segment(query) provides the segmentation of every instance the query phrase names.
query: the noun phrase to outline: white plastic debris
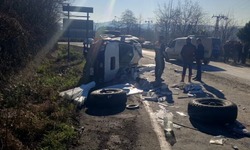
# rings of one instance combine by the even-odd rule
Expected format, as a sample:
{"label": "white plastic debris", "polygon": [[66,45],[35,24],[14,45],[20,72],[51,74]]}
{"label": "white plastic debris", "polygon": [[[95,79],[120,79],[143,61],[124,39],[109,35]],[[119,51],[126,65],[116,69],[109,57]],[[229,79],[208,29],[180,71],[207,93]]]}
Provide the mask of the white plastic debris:
{"label": "white plastic debris", "polygon": [[174,128],[179,129],[182,127],[174,123],[173,126]]}
{"label": "white plastic debris", "polygon": [[182,112],[176,111],[176,113],[182,116],[187,117],[187,115],[186,114]]}
{"label": "white plastic debris", "polygon": [[211,144],[223,145],[226,141],[227,140],[224,136],[220,135],[218,136],[213,137],[210,141],[210,145]]}
{"label": "white plastic debris", "polygon": [[77,104],[81,106],[82,105],[83,105],[85,100],[87,97],[88,93],[91,88],[95,87],[96,83],[95,82],[91,82],[85,85],[81,85],[80,87],[78,87],[65,91],[61,92],[59,95],[66,99],[70,100],[74,100]]}
{"label": "white plastic debris", "polygon": [[168,105],[158,102],[159,105],[162,106],[168,107]]}

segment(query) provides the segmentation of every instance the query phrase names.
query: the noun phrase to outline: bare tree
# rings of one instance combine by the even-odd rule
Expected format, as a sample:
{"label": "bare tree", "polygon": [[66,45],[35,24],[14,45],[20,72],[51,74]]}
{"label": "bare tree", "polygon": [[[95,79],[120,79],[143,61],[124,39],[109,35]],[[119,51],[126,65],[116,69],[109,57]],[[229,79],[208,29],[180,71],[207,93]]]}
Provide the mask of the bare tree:
{"label": "bare tree", "polygon": [[235,40],[237,39],[237,35],[236,34],[238,31],[239,30],[237,26],[238,26],[238,24],[236,20],[235,20],[233,15],[232,15],[229,11],[227,15],[226,15],[228,19],[226,20],[221,20],[220,22],[219,31],[220,37],[223,43],[224,43],[228,40]]}
{"label": "bare tree", "polygon": [[126,28],[127,32],[127,34],[129,34],[132,27],[136,25],[137,20],[133,12],[132,11],[127,9],[128,10],[124,10],[126,11],[122,13],[121,20]]}
{"label": "bare tree", "polygon": [[189,34],[195,34],[199,32],[199,28],[203,21],[205,17],[205,13],[202,8],[199,4],[198,2],[194,2],[190,0],[185,0],[183,1],[178,1],[178,5],[174,8],[172,8],[172,2],[171,0],[168,4],[164,3],[161,7],[160,4],[158,8],[155,12],[155,14],[158,26],[160,32],[164,32],[166,37],[168,38],[172,37],[185,36]]}
{"label": "bare tree", "polygon": [[119,30],[124,26],[123,23],[119,17],[115,16],[115,17],[112,21],[111,25],[116,29],[114,30]]}

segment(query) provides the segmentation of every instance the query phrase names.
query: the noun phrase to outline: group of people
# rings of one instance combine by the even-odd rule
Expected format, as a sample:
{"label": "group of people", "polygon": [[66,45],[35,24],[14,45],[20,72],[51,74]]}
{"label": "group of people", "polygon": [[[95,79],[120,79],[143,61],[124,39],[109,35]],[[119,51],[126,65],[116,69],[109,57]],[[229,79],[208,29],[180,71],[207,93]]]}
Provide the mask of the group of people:
{"label": "group of people", "polygon": [[[186,44],[183,47],[181,53],[182,58],[183,62],[183,69],[181,81],[183,83],[185,78],[187,67],[189,70],[188,82],[191,82],[192,73],[192,69],[194,58],[195,58],[197,66],[197,74],[195,78],[192,79],[196,81],[201,81],[201,65],[203,61],[204,57],[204,47],[200,38],[197,38],[196,41],[196,46],[191,43],[191,38],[187,38],[186,40]],[[161,77],[163,73],[165,66],[164,58],[166,54],[165,53],[164,37],[162,36],[160,36],[158,41],[155,44],[155,65],[156,63],[155,72],[155,78],[156,82],[159,82],[164,81]]]}
{"label": "group of people", "polygon": [[230,57],[233,59],[234,63],[240,63],[240,62],[245,65],[246,61],[248,54],[250,58],[250,56],[249,52],[250,54],[249,48],[250,50],[249,43],[244,42],[244,43],[241,42],[227,41],[223,48],[224,48],[224,62],[226,63],[228,62]]}

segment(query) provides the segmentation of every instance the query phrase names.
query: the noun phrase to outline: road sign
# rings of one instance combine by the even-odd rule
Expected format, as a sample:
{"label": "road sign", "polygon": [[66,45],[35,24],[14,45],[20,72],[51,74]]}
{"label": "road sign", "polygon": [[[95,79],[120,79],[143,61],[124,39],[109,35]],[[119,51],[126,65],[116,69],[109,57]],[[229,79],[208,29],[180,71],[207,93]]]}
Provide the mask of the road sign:
{"label": "road sign", "polygon": [[78,12],[94,13],[93,12],[93,8],[91,7],[84,7],[70,6],[63,6],[63,11]]}
{"label": "road sign", "polygon": [[66,28],[73,29],[77,29],[88,30],[86,29],[90,30],[93,30],[93,20],[83,20],[67,19],[63,19],[63,28],[66,29]]}
{"label": "road sign", "polygon": [[86,32],[88,31],[84,30],[80,30],[74,29],[70,29],[70,31],[66,30],[63,31],[63,36],[66,37],[75,38],[92,38],[93,36],[93,30],[89,30],[88,33],[88,37],[87,36]]}

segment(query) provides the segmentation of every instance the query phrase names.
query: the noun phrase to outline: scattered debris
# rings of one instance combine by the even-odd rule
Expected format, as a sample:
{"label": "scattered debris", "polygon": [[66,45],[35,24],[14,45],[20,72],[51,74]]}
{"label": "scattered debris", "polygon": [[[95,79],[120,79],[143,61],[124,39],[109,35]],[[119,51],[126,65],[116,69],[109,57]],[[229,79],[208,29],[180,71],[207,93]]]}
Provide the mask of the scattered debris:
{"label": "scattered debris", "polygon": [[126,108],[132,110],[140,108],[139,107],[139,105],[135,104],[128,104],[126,107]]}
{"label": "scattered debris", "polygon": [[245,110],[247,108],[243,107],[242,110]]}
{"label": "scattered debris", "polygon": [[136,80],[140,89],[146,90],[146,91],[150,89],[151,86],[149,81],[148,80],[148,79],[137,78]]}
{"label": "scattered debris", "polygon": [[211,144],[223,145],[226,141],[227,140],[224,136],[220,135],[218,136],[213,137],[210,141],[210,145]]}
{"label": "scattered debris", "polygon": [[159,105],[163,106],[168,107],[168,105],[161,103],[158,102]]}
{"label": "scattered debris", "polygon": [[173,70],[177,73],[182,73],[182,71],[177,69],[175,69]]}
{"label": "scattered debris", "polygon": [[158,102],[162,102],[166,101],[167,98],[165,97],[160,97],[159,99],[158,97]]}
{"label": "scattered debris", "polygon": [[176,111],[176,113],[182,116],[187,117],[187,115],[185,113]]}
{"label": "scattered debris", "polygon": [[174,123],[173,126],[174,128],[179,129],[182,127]]}
{"label": "scattered debris", "polygon": [[234,150],[238,150],[240,149],[236,146],[232,145],[232,147]]}
{"label": "scattered debris", "polygon": [[175,135],[173,130],[169,131],[164,130],[166,139],[171,146],[173,146],[176,142],[176,140]]}
{"label": "scattered debris", "polygon": [[74,100],[79,106],[81,106],[85,103],[84,102],[88,95],[90,89],[94,87],[95,87],[96,83],[95,82],[91,82],[85,85],[81,85],[80,87],[78,87],[65,91],[61,92],[59,95],[66,99],[70,100]]}
{"label": "scattered debris", "polygon": [[195,97],[195,95],[193,94],[188,93],[188,95],[187,93],[188,97]]}

